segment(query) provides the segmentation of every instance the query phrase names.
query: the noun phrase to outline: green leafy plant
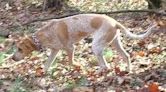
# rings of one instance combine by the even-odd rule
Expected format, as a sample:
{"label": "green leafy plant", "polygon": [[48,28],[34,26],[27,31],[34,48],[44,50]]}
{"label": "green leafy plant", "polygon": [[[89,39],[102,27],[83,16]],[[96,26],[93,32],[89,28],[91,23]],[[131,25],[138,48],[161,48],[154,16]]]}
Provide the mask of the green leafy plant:
{"label": "green leafy plant", "polygon": [[111,49],[105,49],[104,52],[104,56],[107,58],[109,58],[113,56],[113,53]]}

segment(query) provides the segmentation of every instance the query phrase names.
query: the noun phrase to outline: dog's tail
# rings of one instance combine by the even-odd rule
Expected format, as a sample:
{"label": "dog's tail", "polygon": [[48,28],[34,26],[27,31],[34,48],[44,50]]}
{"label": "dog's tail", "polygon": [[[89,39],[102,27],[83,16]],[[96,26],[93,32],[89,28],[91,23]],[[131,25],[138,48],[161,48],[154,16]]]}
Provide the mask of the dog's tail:
{"label": "dog's tail", "polygon": [[121,29],[123,29],[122,33],[124,33],[127,37],[135,39],[144,39],[144,38],[149,36],[152,32],[153,30],[152,29],[158,25],[155,24],[145,30],[146,32],[142,34],[136,35],[138,34],[134,34],[131,32],[121,24],[118,22],[117,21],[117,26]]}

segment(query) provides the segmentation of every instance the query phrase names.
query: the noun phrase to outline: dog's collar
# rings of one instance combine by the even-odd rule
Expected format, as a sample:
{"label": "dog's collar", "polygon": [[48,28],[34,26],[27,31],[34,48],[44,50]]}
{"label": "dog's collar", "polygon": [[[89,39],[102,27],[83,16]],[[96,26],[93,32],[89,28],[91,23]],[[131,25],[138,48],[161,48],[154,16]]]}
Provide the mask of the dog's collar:
{"label": "dog's collar", "polygon": [[38,37],[34,34],[32,34],[32,39],[34,43],[37,48],[37,50],[39,50],[41,52],[45,51],[44,50],[39,40],[38,41]]}

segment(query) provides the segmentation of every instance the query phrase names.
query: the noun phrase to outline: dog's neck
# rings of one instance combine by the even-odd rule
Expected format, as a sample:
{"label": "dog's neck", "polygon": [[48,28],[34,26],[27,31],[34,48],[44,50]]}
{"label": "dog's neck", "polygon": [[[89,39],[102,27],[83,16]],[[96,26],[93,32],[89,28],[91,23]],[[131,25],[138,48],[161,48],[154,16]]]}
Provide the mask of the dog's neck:
{"label": "dog's neck", "polygon": [[36,46],[37,50],[41,52],[45,51],[44,50],[41,43],[38,38],[35,34],[31,34],[33,35],[31,36],[35,46]]}

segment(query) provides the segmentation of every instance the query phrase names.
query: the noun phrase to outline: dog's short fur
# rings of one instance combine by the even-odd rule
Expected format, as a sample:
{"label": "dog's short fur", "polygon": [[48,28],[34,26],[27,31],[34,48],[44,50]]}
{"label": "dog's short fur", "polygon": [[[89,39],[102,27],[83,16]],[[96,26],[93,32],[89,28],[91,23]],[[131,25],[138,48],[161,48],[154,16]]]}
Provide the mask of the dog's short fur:
{"label": "dog's short fur", "polygon": [[[42,47],[51,49],[51,54],[49,57],[48,62],[46,62],[45,66],[46,70],[48,69],[51,63],[55,59],[56,55],[60,49],[62,49],[66,50],[69,58],[69,61],[72,63],[74,55],[74,48],[73,44],[90,35],[91,34],[93,38],[92,47],[93,53],[97,56],[98,62],[101,67],[101,69],[104,69],[108,67],[106,61],[103,57],[103,50],[106,45],[110,43],[112,43],[123,58],[127,63],[128,65],[128,72],[130,69],[130,59],[129,55],[124,49],[120,40],[120,29],[122,29],[121,32],[126,34],[129,38],[143,39],[149,35],[152,31],[150,30],[156,26],[157,25],[154,25],[146,30],[147,32],[143,34],[139,35],[132,34],[132,33],[128,31],[125,27],[115,20],[105,15],[95,14],[78,14],[80,15],[76,15],[60,19],[56,19],[50,20],[50,22],[40,29],[35,33],[33,34],[36,36],[40,43]],[[24,37],[24,38],[17,42],[18,51],[13,55],[13,59],[15,60],[19,60],[30,54],[30,53],[35,50],[39,50],[35,43],[33,37],[29,36],[28,37]]]}

